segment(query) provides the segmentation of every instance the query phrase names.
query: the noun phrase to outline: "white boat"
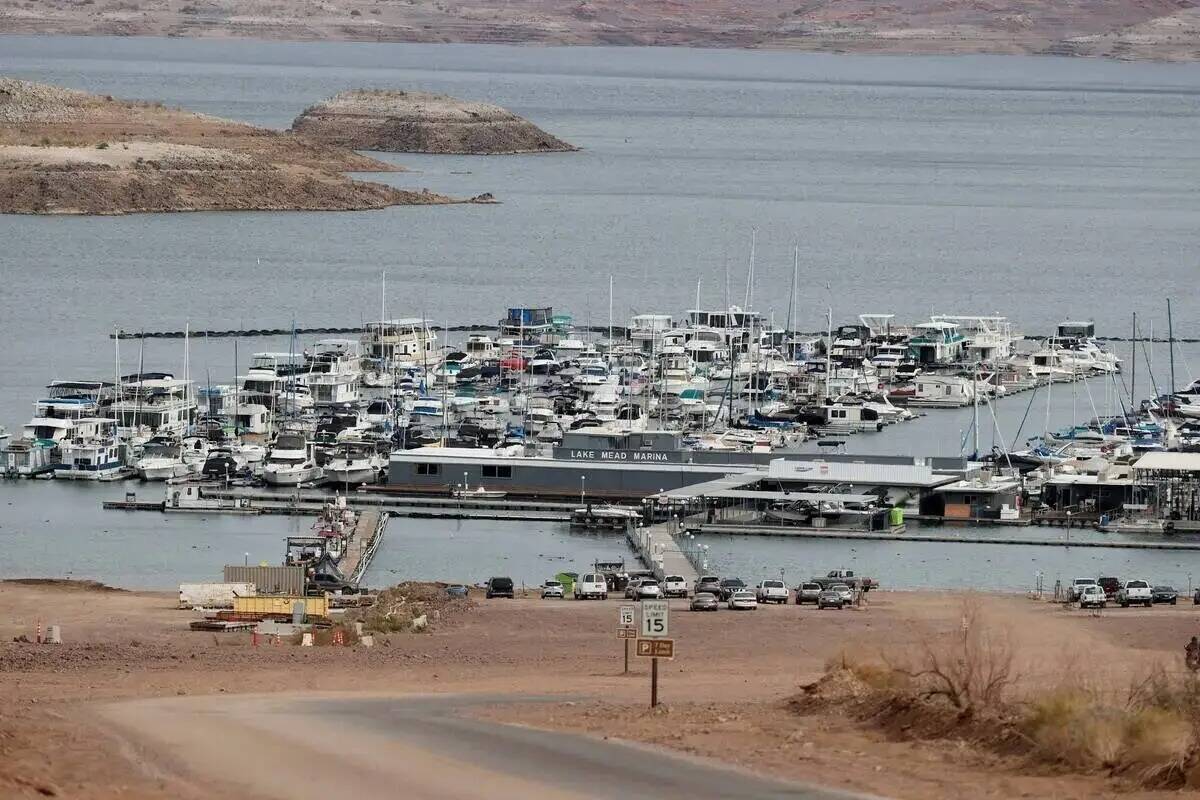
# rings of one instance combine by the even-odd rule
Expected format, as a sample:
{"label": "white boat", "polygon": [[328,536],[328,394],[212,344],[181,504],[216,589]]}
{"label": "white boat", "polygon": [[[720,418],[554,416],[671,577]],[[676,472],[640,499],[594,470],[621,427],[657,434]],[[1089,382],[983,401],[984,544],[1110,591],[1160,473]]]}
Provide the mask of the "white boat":
{"label": "white boat", "polygon": [[140,479],[146,481],[163,481],[188,475],[192,472],[190,466],[184,463],[181,454],[179,441],[172,437],[165,436],[153,438],[143,445],[141,454],[132,464]]}
{"label": "white boat", "polygon": [[323,468],[323,478],[328,483],[338,485],[358,485],[376,483],[385,464],[385,459],[378,453],[374,444],[370,442],[340,442],[335,448],[332,455]]}
{"label": "white boat", "polygon": [[971,378],[954,375],[941,375],[925,373],[916,378],[914,382],[915,393],[906,401],[911,406],[938,407],[958,407],[970,405],[976,396],[975,383]]}
{"label": "white boat", "polygon": [[262,478],[267,485],[293,486],[318,480],[324,472],[316,463],[314,446],[308,442],[303,433],[284,431],[279,434],[269,449],[263,467]]}
{"label": "white boat", "polygon": [[4,426],[0,425],[0,451],[4,450],[7,446],[10,440],[10,435]]}

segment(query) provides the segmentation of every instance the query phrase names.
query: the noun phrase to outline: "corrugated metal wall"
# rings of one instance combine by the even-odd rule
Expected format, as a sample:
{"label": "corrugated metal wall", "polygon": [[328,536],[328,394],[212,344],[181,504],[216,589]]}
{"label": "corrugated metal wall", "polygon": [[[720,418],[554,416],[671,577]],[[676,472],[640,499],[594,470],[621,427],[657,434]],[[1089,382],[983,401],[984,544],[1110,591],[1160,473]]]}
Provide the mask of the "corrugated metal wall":
{"label": "corrugated metal wall", "polygon": [[260,594],[277,594],[299,596],[304,595],[305,582],[303,568],[299,566],[254,566],[226,565],[224,569],[224,581],[229,583],[238,582],[253,583]]}

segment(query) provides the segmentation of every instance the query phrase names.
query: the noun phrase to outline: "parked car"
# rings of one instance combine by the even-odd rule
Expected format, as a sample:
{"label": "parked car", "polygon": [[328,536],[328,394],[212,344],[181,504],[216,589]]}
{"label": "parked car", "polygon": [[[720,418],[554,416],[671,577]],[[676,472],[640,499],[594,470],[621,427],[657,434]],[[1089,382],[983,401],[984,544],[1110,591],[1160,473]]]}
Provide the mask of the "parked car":
{"label": "parked car", "polygon": [[628,599],[634,599],[636,596],[637,588],[643,579],[644,578],[632,578],[627,583],[624,590],[624,596]]}
{"label": "parked car", "polygon": [[747,588],[745,583],[739,578],[727,578],[720,581],[720,598],[724,601],[729,600],[734,592],[744,590]]}
{"label": "parked car", "polygon": [[710,592],[702,592],[694,595],[690,605],[690,610],[695,611],[717,611],[719,608],[719,601],[716,595]]}
{"label": "parked car", "polygon": [[1068,589],[1068,599],[1072,602],[1078,602],[1080,598],[1083,589],[1087,586],[1094,586],[1098,585],[1096,579],[1086,578],[1075,578]]}
{"label": "parked car", "polygon": [[829,590],[837,592],[842,598],[843,604],[848,605],[852,603],[854,599],[854,591],[849,585],[842,583],[830,585]]}
{"label": "parked car", "polygon": [[1121,579],[1114,577],[1099,577],[1097,582],[1104,590],[1109,600],[1114,600],[1122,584]]}
{"label": "parked car", "polygon": [[1193,594],[1193,605],[1200,605],[1200,588],[1197,588]]}
{"label": "parked car", "polygon": [[699,578],[694,586],[693,594],[710,593],[720,596],[721,590],[721,579],[717,576],[703,576]]}
{"label": "parked car", "polygon": [[1147,607],[1151,606],[1153,602],[1152,590],[1148,582],[1143,580],[1130,580],[1125,583],[1118,592],[1116,599],[1121,607],[1126,608],[1133,604],[1141,604]]}
{"label": "parked car", "polygon": [[1105,608],[1107,604],[1107,596],[1102,588],[1096,583],[1081,585],[1078,597],[1078,601],[1080,608]]}
{"label": "parked car", "polygon": [[320,573],[307,578],[306,583],[306,596],[322,596],[326,593],[356,594],[360,591],[354,584],[335,575]]}
{"label": "parked car", "polygon": [[819,611],[828,608],[834,608],[840,610],[844,607],[843,597],[841,593],[832,589],[827,589],[820,592],[817,599],[817,607]]}
{"label": "parked car", "polygon": [[541,595],[543,599],[551,598],[564,599],[564,588],[562,582],[555,580],[546,580],[542,588]]}
{"label": "parked car", "polygon": [[789,598],[789,592],[783,580],[768,579],[760,582],[756,588],[756,598],[759,603],[764,603],[772,602],[786,604]]}
{"label": "parked car", "polygon": [[452,598],[465,598],[469,596],[469,590],[467,586],[460,584],[452,584],[446,587],[447,595]]}
{"label": "parked car", "polygon": [[1177,605],[1178,593],[1173,587],[1164,585],[1152,587],[1152,601],[1154,604],[1165,603],[1172,605]]}
{"label": "parked car", "polygon": [[514,584],[511,578],[507,577],[491,577],[486,584],[486,599],[492,599],[498,597],[514,598]]}
{"label": "parked car", "polygon": [[653,599],[658,599],[664,597],[662,588],[657,580],[653,578],[644,578],[639,581],[633,597],[634,600]]}
{"label": "parked car", "polygon": [[685,579],[681,576],[673,575],[669,575],[665,577],[663,585],[663,596],[668,598],[673,597],[687,598],[688,594],[688,588]]}
{"label": "parked car", "polygon": [[818,601],[818,597],[823,590],[819,583],[811,582],[806,582],[797,587],[795,597],[795,601],[797,605],[808,603],[816,604]]}
{"label": "parked car", "polygon": [[574,584],[573,595],[576,600],[594,598],[606,600],[608,596],[608,587],[604,573],[584,573]]}
{"label": "parked car", "polygon": [[728,603],[728,607],[732,610],[757,610],[758,604],[755,593],[745,589],[741,589],[731,592]]}

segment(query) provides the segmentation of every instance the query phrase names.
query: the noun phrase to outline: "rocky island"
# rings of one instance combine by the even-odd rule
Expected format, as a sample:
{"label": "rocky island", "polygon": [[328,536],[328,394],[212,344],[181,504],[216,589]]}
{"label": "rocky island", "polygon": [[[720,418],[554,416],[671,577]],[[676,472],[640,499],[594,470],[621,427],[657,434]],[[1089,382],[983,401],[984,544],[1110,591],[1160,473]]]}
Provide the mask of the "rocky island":
{"label": "rocky island", "polygon": [[496,105],[465,101],[443,95],[409,91],[357,90],[344,92],[308,108],[294,121],[291,130],[327,144],[359,150],[444,154],[512,154],[571,151],[578,149],[542,130],[532,123]]}
{"label": "rocky island", "polygon": [[425,191],[411,191],[346,177],[345,172],[397,171],[401,168],[293,133],[275,131],[151,103],[126,101],[68,89],[0,77],[0,213],[61,214],[106,214],[201,210],[340,210],[375,209],[395,205],[452,203],[452,199]]}

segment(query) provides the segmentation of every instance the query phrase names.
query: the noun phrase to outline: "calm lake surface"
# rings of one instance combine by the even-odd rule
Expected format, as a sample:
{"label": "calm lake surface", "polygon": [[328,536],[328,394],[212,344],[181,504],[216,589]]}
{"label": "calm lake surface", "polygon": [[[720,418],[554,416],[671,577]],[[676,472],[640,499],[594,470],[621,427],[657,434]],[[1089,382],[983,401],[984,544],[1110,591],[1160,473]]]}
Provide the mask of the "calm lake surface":
{"label": "calm lake surface", "polygon": [[[580,153],[509,157],[383,156],[413,170],[373,178],[463,196],[492,191],[502,205],[328,213],[213,213],[95,218],[0,217],[0,422],[17,431],[48,380],[113,374],[112,329],[210,329],[348,325],[379,316],[381,273],[388,271],[388,314],[422,314],[449,324],[494,322],[508,304],[553,304],[584,324],[606,324],[611,274],[617,323],[637,312],[679,313],[694,302],[698,279],[704,305],[721,306],[727,281],[733,302],[743,300],[750,229],[759,229],[755,307],[785,317],[794,245],[801,249],[800,329],[820,330],[830,305],[837,325],[865,312],[891,312],[907,322],[934,313],[1005,313],[1024,331],[1042,333],[1064,317],[1093,317],[1101,334],[1126,335],[1132,311],[1165,335],[1165,297],[1173,298],[1176,336],[1200,337],[1196,236],[1200,220],[1200,66],[1014,57],[871,57],[728,51],[30,37],[0,37],[0,74],[151,100],[282,129],[307,105],[341,90],[365,86],[424,89],[497,102],[585,149]],[[100,501],[124,488],[0,483],[0,574],[77,574],[134,586],[169,587],[180,580],[210,579],[222,563],[279,559],[284,535],[308,522],[281,519],[177,518],[100,511]],[[733,540],[711,544],[720,568],[753,574],[863,564],[892,585],[1027,588],[1040,563],[1070,573],[1147,571],[1147,577],[1185,584],[1194,558],[1186,554],[905,544],[870,547],[777,540]],[[576,536],[554,525],[394,521],[391,538],[368,577],[381,582],[395,576],[477,580],[499,570],[528,581],[625,551],[620,540]],[[945,411],[853,443],[859,452],[957,453],[968,415]],[[1090,399],[1082,386],[1035,398],[1020,438],[1103,409],[1111,388],[1093,380]],[[199,381],[228,382],[233,374],[233,342],[192,343],[192,375]],[[145,368],[182,370],[182,341],[148,342]],[[1000,404],[996,420],[1003,439],[1014,439],[1029,400],[1023,395]],[[1200,361],[1200,350],[1177,351],[1180,384]],[[288,348],[285,341],[241,342],[242,364],[253,350]],[[127,342],[120,356],[127,372],[137,367],[137,347]],[[1166,350],[1155,352],[1156,381],[1165,386]]]}

